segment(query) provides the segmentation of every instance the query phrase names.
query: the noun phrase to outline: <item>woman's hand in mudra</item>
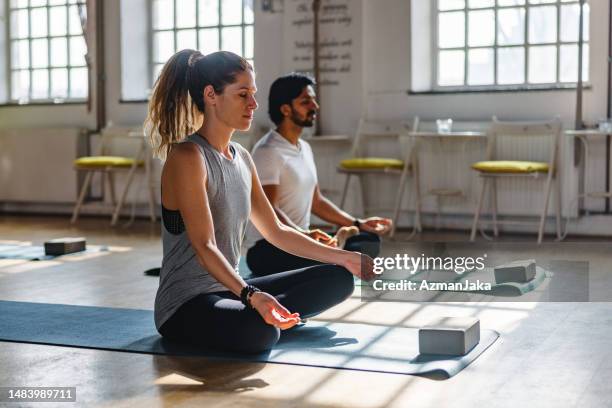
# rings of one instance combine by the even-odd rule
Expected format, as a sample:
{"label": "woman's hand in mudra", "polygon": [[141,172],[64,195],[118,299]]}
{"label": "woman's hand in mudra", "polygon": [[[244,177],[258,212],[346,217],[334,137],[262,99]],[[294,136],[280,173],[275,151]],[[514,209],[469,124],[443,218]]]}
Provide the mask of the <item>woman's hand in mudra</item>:
{"label": "woman's hand in mudra", "polygon": [[363,280],[368,281],[372,280],[376,275],[373,271],[374,267],[374,263],[372,258],[370,256],[356,252],[348,252],[347,256],[342,265],[350,272],[355,276]]}
{"label": "woman's hand in mudra", "polygon": [[329,246],[336,247],[338,246],[337,241],[331,236],[323,231],[319,229],[313,229],[305,232],[305,234],[316,241]]}
{"label": "woman's hand in mudra", "polygon": [[263,318],[265,322],[282,330],[290,329],[301,321],[298,313],[291,313],[283,306],[274,297],[267,293],[263,292],[256,292],[251,295],[250,302],[251,304]]}

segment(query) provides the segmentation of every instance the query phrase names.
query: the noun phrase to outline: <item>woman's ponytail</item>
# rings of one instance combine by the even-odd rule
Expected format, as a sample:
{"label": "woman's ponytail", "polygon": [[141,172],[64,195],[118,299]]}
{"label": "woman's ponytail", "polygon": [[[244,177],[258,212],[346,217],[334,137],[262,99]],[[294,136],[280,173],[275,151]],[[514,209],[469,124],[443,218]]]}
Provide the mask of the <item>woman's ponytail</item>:
{"label": "woman's ponytail", "polygon": [[203,56],[198,51],[187,49],[178,52],[171,57],[164,66],[154,86],[153,92],[149,103],[147,119],[145,121],[145,131],[149,136],[155,156],[165,159],[171,144],[178,142],[196,130],[196,122],[199,117],[189,94],[189,77],[188,72],[196,59]]}

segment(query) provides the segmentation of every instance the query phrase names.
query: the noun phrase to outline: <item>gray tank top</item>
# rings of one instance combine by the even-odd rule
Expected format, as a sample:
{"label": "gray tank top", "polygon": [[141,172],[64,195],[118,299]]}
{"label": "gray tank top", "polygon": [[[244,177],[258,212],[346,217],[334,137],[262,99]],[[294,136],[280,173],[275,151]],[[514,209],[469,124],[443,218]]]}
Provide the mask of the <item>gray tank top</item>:
{"label": "gray tank top", "polygon": [[[207,182],[207,195],[214,225],[214,231],[217,247],[237,273],[240,254],[240,249],[250,214],[250,202],[252,182],[250,163],[247,150],[238,144],[229,142],[234,152],[232,161],[208,144],[207,140],[197,134],[192,134],[182,143],[194,143],[198,145],[205,161],[208,175]],[[155,324],[158,329],[175,313],[180,306],[197,295],[229,290],[220,283],[199,263],[186,231],[175,234],[170,233],[162,221],[162,233],[163,255],[159,286],[155,300]]]}

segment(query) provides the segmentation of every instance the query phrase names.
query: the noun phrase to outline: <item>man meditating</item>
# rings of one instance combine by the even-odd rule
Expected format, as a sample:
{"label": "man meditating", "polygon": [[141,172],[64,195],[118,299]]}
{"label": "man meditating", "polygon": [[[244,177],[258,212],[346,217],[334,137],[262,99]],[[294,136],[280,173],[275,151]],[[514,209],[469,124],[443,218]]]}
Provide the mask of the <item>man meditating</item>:
{"label": "man meditating", "polygon": [[[342,210],[321,194],[317,181],[317,173],[311,148],[301,137],[304,127],[312,127],[319,107],[313,87],[314,81],[309,77],[301,74],[293,73],[276,79],[270,88],[268,113],[276,128],[268,132],[253,148],[252,155],[260,181],[267,197],[280,221],[303,234],[329,246],[339,246],[347,250],[365,253],[375,258],[380,252],[380,235],[387,233],[392,225],[392,221],[386,218],[376,217],[361,219],[354,217]],[[254,274],[260,276],[320,264],[316,261],[300,257],[286,252],[267,241],[251,224],[248,229],[245,245],[247,249],[247,264]],[[319,229],[310,229],[310,217],[311,213],[328,222],[340,227],[334,238]]]}

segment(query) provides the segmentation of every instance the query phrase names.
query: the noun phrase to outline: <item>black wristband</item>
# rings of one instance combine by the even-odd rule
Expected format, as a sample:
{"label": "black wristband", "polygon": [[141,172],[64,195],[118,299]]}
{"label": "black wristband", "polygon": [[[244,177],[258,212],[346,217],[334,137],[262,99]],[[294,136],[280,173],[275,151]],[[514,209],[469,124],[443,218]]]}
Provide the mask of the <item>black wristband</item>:
{"label": "black wristband", "polygon": [[353,223],[354,227],[355,225],[359,230],[361,226],[361,223],[358,218],[355,218],[354,222]]}
{"label": "black wristband", "polygon": [[252,285],[248,285],[244,287],[243,287],[240,293],[240,299],[243,304],[248,308],[254,309],[253,308],[250,302],[250,297],[253,293],[261,291],[256,287]]}

